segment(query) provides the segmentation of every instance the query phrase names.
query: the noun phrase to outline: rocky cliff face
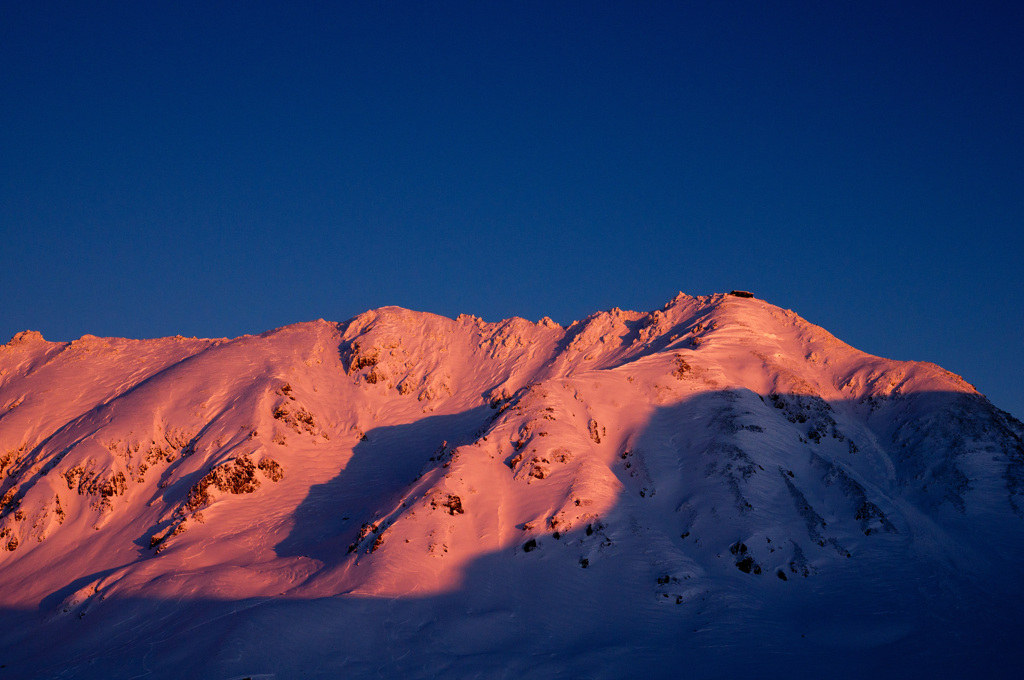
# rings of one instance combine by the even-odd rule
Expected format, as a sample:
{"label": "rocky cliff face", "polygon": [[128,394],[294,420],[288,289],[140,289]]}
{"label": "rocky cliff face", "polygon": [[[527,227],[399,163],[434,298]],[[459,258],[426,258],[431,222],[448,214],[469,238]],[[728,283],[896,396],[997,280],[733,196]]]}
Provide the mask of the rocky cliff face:
{"label": "rocky cliff face", "polygon": [[[988,642],[960,630],[964,612],[1021,602],[1006,568],[1024,555],[1024,425],[990,404],[964,380],[931,364],[891,361],[861,353],[791,313],[754,298],[679,295],[659,311],[598,313],[564,328],[551,321],[451,319],[394,308],[373,310],[344,323],[309,322],[232,340],[85,338],[58,344],[26,331],[0,349],[0,586],[10,625],[5,641],[15,668],[98,675],[139,664],[160,675],[177,659],[200,674],[276,673],[284,677],[351,672],[496,674],[499,668],[621,676],[641,657],[656,674],[669,674],[685,656],[693,669],[714,672],[714,649],[800,647],[808,665],[842,649],[862,654],[849,670],[871,670],[871,652],[938,649],[938,666],[952,664],[946,636],[966,644],[975,663]],[[49,630],[67,641],[60,655],[33,642]],[[261,643],[239,632],[242,624],[279,641]],[[442,622],[450,634],[422,632],[432,622]],[[184,628],[182,618],[209,623]]]}

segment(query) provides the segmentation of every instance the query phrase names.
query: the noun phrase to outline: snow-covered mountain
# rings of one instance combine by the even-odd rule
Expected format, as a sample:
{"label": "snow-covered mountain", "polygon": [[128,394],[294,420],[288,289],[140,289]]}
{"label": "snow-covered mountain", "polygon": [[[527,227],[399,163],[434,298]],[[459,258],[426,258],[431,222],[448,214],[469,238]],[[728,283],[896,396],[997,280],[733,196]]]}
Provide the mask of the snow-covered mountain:
{"label": "snow-covered mountain", "polygon": [[339,324],[320,320],[230,340],[84,338],[63,344],[26,330],[0,350],[0,677],[517,677],[526,672],[544,677],[858,677],[863,674],[955,674],[1012,667],[1024,594],[1018,576],[1024,552],[1024,427],[960,378],[932,364],[891,361],[862,353],[792,313],[756,299],[730,295],[679,297],[647,314],[613,309],[563,327],[552,321],[454,319],[387,306]]}

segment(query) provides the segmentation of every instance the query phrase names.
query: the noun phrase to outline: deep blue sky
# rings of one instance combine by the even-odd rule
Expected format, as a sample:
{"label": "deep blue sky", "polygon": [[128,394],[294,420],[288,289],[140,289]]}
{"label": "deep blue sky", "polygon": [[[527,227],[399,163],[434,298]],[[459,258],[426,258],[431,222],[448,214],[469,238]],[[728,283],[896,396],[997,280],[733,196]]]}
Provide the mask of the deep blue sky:
{"label": "deep blue sky", "polygon": [[320,317],[339,321],[386,303],[448,315],[573,319],[614,306],[644,310],[658,308],[679,290],[696,295],[744,287],[819,324],[860,349],[890,358],[930,360],[963,375],[1002,407],[1024,418],[1024,297],[1021,270],[1024,218],[1024,16],[1021,3],[766,2],[379,2],[348,3],[5,2],[0,10],[0,342],[28,327],[60,341],[86,334],[149,337],[168,335],[233,336]]}

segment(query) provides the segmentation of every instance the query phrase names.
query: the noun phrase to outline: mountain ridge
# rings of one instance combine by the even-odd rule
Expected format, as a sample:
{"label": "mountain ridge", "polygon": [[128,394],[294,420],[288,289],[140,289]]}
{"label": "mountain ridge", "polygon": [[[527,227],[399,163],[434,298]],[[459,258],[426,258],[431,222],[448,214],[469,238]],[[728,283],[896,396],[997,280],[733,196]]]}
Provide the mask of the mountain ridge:
{"label": "mountain ridge", "polygon": [[[0,573],[6,607],[40,611],[34,630],[65,629],[75,639],[72,615],[113,624],[120,606],[144,598],[186,612],[193,602],[222,602],[230,619],[267,598],[310,602],[483,597],[465,588],[475,582],[501,608],[525,613],[478,579],[481,564],[524,588],[521,573],[543,573],[578,596],[588,579],[645,631],[669,617],[678,633],[698,618],[716,635],[745,628],[729,610],[738,597],[790,609],[811,590],[842,599],[834,584],[870,574],[853,592],[888,591],[899,602],[895,625],[864,613],[857,650],[875,650],[935,633],[929,620],[1007,595],[1004,559],[1020,557],[1024,501],[1024,425],[993,406],[965,380],[933,364],[889,360],[862,353],[791,312],[758,300],[720,294],[696,298],[679,294],[658,311],[601,311],[566,326],[515,318],[489,323],[465,314],[454,319],[392,307],[370,310],[342,323],[314,320],[236,339],[106,339],[87,336],[70,343],[48,343],[38,333],[22,332],[0,349]],[[920,571],[943,592],[964,591],[917,616],[895,588]],[[525,597],[558,622],[572,612],[609,613],[554,596],[554,606]],[[247,671],[214,655],[197,657],[194,668]],[[78,652],[110,671],[111,658],[83,642]],[[496,663],[507,653],[480,638],[481,657]],[[444,659],[405,635],[406,652]],[[294,658],[282,650],[278,672],[287,677]],[[697,653],[704,635],[688,635],[687,654]],[[547,669],[572,667],[568,656],[555,655]],[[615,576],[631,581],[622,594],[612,593]],[[564,631],[551,634],[581,645],[584,638]],[[505,640],[486,615],[480,627]],[[304,648],[328,665],[326,648]],[[370,626],[384,635],[386,616]],[[454,613],[445,622],[465,626]]]}

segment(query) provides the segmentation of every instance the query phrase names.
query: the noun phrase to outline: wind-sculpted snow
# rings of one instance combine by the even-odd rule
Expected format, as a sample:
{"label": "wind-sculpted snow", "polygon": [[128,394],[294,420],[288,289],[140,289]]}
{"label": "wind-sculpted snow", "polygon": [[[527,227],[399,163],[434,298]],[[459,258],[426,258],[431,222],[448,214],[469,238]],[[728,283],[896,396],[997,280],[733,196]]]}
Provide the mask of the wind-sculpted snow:
{"label": "wind-sculpted snow", "polygon": [[[613,309],[563,327],[551,321],[450,319],[388,306],[337,324],[318,320],[232,340],[87,338],[58,344],[27,331],[0,348],[0,580],[6,609],[0,661],[12,677],[259,677],[409,676],[537,674],[618,677],[634,676],[638,658],[655,677],[719,677],[747,667],[770,677],[816,674],[824,662],[838,676],[897,669],[1001,668],[1018,625],[1005,616],[1023,601],[1014,574],[1024,554],[1024,425],[988,402],[963,380],[931,364],[891,361],[861,353],[790,312],[753,298],[680,296],[650,314]],[[767,665],[733,658],[738,649],[773,660]]]}

